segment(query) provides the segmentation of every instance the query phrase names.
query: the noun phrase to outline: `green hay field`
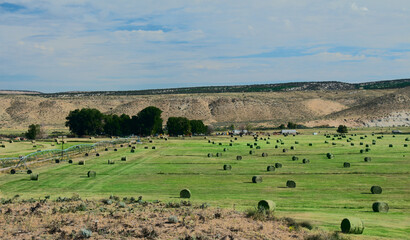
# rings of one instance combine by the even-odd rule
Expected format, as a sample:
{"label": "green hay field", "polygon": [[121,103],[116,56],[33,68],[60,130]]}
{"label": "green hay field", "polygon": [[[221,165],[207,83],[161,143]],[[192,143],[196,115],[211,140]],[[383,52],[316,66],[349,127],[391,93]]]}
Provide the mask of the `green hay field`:
{"label": "green hay field", "polygon": [[[348,134],[346,138],[332,140],[322,135],[272,136],[266,141],[260,139],[256,142],[261,149],[251,148],[246,143],[255,144],[254,140],[251,136],[233,138],[226,136],[203,137],[159,139],[153,138],[153,144],[144,139],[141,145],[136,145],[135,153],[131,153],[129,147],[118,148],[116,153],[111,147],[108,152],[100,150],[101,157],[96,157],[94,151],[90,156],[74,159],[74,163],[50,163],[32,169],[34,173],[39,173],[39,181],[30,181],[29,175],[22,173],[13,175],[6,173],[0,175],[1,198],[10,198],[17,194],[24,198],[42,198],[49,194],[53,200],[59,196],[70,196],[76,192],[83,198],[104,198],[112,194],[122,197],[143,196],[144,200],[180,201],[179,191],[184,188],[190,188],[192,195],[191,201],[200,204],[206,202],[215,207],[232,208],[243,210],[256,207],[259,200],[266,199],[276,202],[278,216],[286,216],[309,221],[319,228],[334,231],[340,230],[340,223],[343,218],[353,216],[361,218],[365,224],[365,232],[359,238],[371,239],[375,238],[396,239],[408,239],[410,227],[410,147],[403,147],[410,141],[404,141],[410,135],[385,135],[382,140],[368,133],[366,138],[362,135],[352,136]],[[0,157],[23,155],[33,151],[32,143],[22,142],[12,144],[6,143],[6,148],[0,148]],[[389,204],[391,210],[387,213],[374,213],[371,208],[374,201],[383,201]],[[370,189],[374,184],[383,187],[383,193],[379,195],[370,194]],[[273,172],[266,172],[267,166],[278,162],[283,164],[283,168],[277,169]],[[51,146],[51,142],[36,142],[44,149],[58,148],[62,145]],[[263,183],[254,184],[251,180],[255,174],[263,177]],[[294,180],[297,185],[294,189],[286,188],[286,180]],[[97,172],[97,178],[88,178],[86,173],[91,170]],[[223,164],[230,164],[233,170],[227,171],[223,170]],[[371,147],[369,152],[360,153],[367,143]],[[328,159],[325,153],[333,153],[335,159]],[[309,158],[310,164],[302,164],[302,158]],[[351,168],[343,168],[343,162],[350,162]],[[85,166],[78,165],[78,160],[86,160]],[[372,157],[372,162],[364,162],[364,157]],[[354,147],[347,142],[348,138],[353,138]],[[78,144],[77,140],[72,140],[67,146]],[[299,161],[292,161],[292,156],[299,156]],[[109,159],[115,160],[115,164],[107,164]],[[244,157],[239,161],[235,159],[237,155]],[[285,144],[277,143],[277,139],[282,139]],[[123,156],[127,156],[127,161],[120,161]],[[207,157],[207,153],[213,153],[214,157]],[[250,155],[249,150],[254,150],[256,154]],[[268,157],[262,157],[263,152],[268,153]],[[216,157],[216,153],[222,153],[222,157]],[[283,148],[290,150],[283,154]],[[376,140],[376,144],[372,146],[372,140]],[[209,139],[216,144],[208,143]],[[228,145],[233,140],[232,146]]]}

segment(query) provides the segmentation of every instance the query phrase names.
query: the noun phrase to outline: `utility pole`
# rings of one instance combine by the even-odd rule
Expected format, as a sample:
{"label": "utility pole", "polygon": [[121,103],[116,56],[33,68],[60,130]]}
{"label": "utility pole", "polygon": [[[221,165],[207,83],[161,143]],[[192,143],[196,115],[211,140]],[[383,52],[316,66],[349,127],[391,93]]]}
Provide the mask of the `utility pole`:
{"label": "utility pole", "polygon": [[62,142],[62,147],[61,151],[62,149],[61,154],[61,162],[63,159],[64,149],[63,145],[64,147],[64,137],[68,138],[65,136],[61,136]]}

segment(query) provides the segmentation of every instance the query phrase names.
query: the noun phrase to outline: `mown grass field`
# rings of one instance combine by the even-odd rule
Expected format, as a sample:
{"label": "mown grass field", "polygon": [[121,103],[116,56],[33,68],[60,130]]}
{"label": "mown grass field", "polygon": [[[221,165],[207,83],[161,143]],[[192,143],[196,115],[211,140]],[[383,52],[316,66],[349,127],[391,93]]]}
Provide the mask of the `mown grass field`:
{"label": "mown grass field", "polygon": [[[276,215],[310,221],[320,228],[335,231],[339,230],[341,220],[346,217],[355,216],[363,220],[366,227],[362,236],[353,236],[361,238],[407,239],[410,232],[410,148],[403,145],[410,142],[405,140],[410,135],[385,135],[381,140],[367,132],[366,138],[364,134],[333,140],[322,135],[276,136],[259,136],[268,139],[255,141],[251,136],[232,138],[228,136],[220,136],[183,138],[155,139],[150,144],[145,138],[142,145],[137,144],[135,153],[131,153],[128,145],[115,151],[111,147],[108,152],[100,150],[101,157],[96,157],[94,152],[88,157],[75,158],[73,163],[51,163],[31,169],[40,175],[39,181],[30,181],[28,174],[0,174],[0,183],[1,197],[8,198],[18,194],[23,198],[42,198],[49,194],[52,199],[77,193],[84,198],[104,198],[112,194],[122,197],[143,196],[144,200],[180,201],[179,191],[184,188],[189,188],[192,193],[191,201],[198,204],[206,202],[215,207],[232,208],[243,210],[255,207],[260,199],[269,199],[275,201],[277,206]],[[0,148],[0,157],[24,154],[33,150],[32,143],[22,142],[7,145],[4,149]],[[387,213],[376,213],[371,210],[374,201],[383,201],[389,204],[391,210]],[[383,194],[370,194],[370,188],[374,185],[383,187]],[[271,172],[266,171],[267,166],[282,163],[283,167]],[[298,186],[294,189],[286,188],[286,180],[294,180]],[[255,174],[263,177],[263,183],[254,184],[251,180]],[[90,169],[97,172],[97,178],[88,178],[87,173]],[[45,148],[61,147],[61,145],[51,146],[51,143],[37,143]],[[223,171],[223,164],[232,164],[232,171]],[[359,153],[369,143],[370,152]],[[251,148],[246,143],[257,144],[261,149]],[[302,164],[302,158],[309,158],[310,164]],[[343,162],[350,162],[351,168],[343,168]],[[334,159],[327,159],[326,153],[334,154]],[[78,165],[78,160],[87,160],[85,165]],[[372,157],[371,162],[364,162],[364,157]],[[76,145],[78,140],[74,140],[66,146]],[[292,161],[292,156],[299,156],[299,161]],[[109,159],[116,162],[112,165],[106,164]],[[244,157],[239,161],[235,159],[237,155]],[[285,144],[277,143],[277,139],[282,139]],[[120,161],[123,156],[127,156],[127,161]],[[346,138],[352,138],[352,147]],[[214,157],[207,157],[207,153],[213,153]],[[222,153],[222,157],[215,157],[216,153]],[[261,157],[262,153],[268,153],[268,157]],[[250,155],[249,150],[255,150],[254,154]],[[284,148],[289,149],[286,153],[282,152]],[[376,140],[376,144],[372,145],[372,140]],[[215,140],[215,144],[207,142]]]}

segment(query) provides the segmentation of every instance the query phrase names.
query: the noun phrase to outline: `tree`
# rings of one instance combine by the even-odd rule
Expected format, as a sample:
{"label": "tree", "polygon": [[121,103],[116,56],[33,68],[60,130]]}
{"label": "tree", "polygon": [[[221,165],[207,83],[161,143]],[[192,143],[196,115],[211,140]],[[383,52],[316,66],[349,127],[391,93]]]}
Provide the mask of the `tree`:
{"label": "tree", "polygon": [[204,124],[202,120],[191,120],[190,122],[191,128],[191,132],[194,134],[206,134],[207,132],[207,128]]}
{"label": "tree", "polygon": [[162,111],[160,109],[153,106],[149,106],[138,113],[137,116],[132,118],[132,122],[134,130],[137,130],[134,132],[140,135],[146,135],[144,136],[157,134],[162,132],[162,124],[163,120],[161,116]]}
{"label": "tree", "polygon": [[250,133],[253,127],[250,123],[247,123],[245,127],[245,130],[246,128],[248,135]]}
{"label": "tree", "polygon": [[117,115],[105,115],[104,118],[104,133],[113,136],[118,136],[122,135],[122,126],[120,117]]}
{"label": "tree", "polygon": [[279,129],[285,129],[287,127],[283,124],[282,123],[279,127]]}
{"label": "tree", "polygon": [[348,131],[347,126],[343,125],[339,125],[338,129],[337,130],[338,133],[348,133]]}
{"label": "tree", "polygon": [[28,129],[28,130],[25,134],[26,138],[34,140],[35,139],[37,139],[41,133],[41,128],[39,124],[31,124]]}
{"label": "tree", "polygon": [[235,129],[235,125],[233,124],[231,124],[228,129],[232,131],[236,130]]}
{"label": "tree", "polygon": [[93,135],[100,134],[103,130],[103,124],[104,116],[99,110],[95,109],[84,108],[80,110],[78,109],[72,111],[71,110],[69,114],[66,118],[67,122],[66,120],[65,126],[69,127],[71,132],[80,136],[87,135]]}
{"label": "tree", "polygon": [[297,128],[297,124],[290,122],[288,122],[287,127],[289,129],[296,129]]}
{"label": "tree", "polygon": [[167,123],[168,134],[171,135],[175,136],[180,135],[187,135],[191,133],[191,127],[190,122],[187,118],[183,117],[169,117]]}

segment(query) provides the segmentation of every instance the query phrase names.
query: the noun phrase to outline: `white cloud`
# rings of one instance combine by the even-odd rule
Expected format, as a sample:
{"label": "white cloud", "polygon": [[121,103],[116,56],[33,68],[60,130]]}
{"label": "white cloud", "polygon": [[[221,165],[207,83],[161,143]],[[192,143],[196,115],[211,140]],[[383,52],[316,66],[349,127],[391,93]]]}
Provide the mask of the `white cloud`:
{"label": "white cloud", "polygon": [[368,8],[363,6],[364,7],[359,7],[356,3],[352,3],[351,5],[351,9],[354,11],[360,11],[365,12],[369,11]]}

